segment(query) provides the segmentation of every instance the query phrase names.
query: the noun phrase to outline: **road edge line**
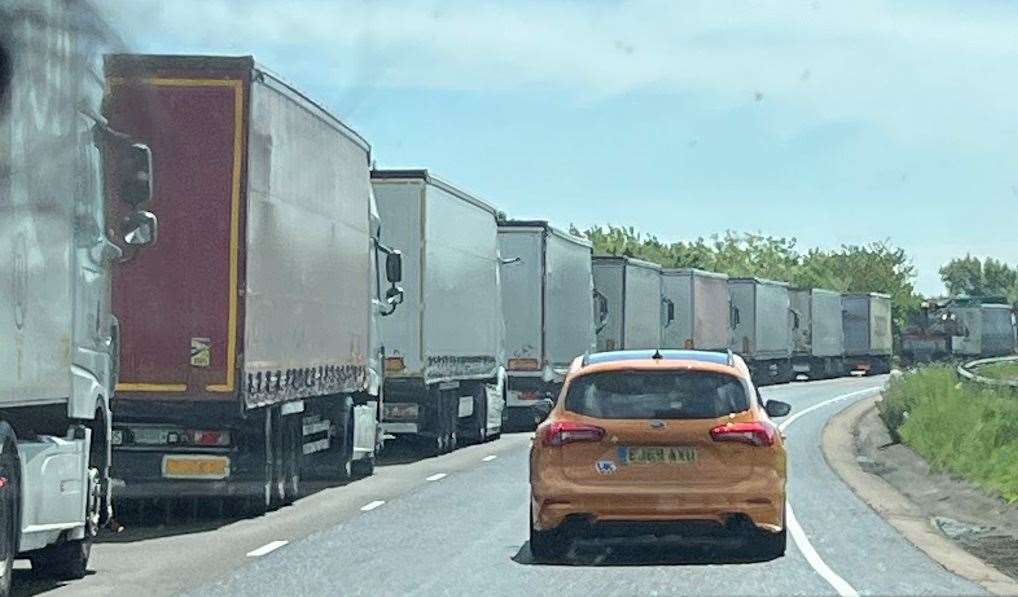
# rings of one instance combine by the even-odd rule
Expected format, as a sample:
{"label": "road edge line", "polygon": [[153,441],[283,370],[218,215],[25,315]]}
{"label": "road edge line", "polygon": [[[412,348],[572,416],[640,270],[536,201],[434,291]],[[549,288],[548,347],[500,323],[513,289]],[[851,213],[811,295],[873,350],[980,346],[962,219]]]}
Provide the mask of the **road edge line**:
{"label": "road edge line", "polygon": [[850,406],[830,419],[822,430],[821,445],[822,453],[829,466],[863,503],[894,528],[909,542],[949,572],[966,579],[997,595],[1018,595],[1018,582],[968,552],[933,528],[918,506],[881,477],[865,472],[856,459],[855,432],[862,417],[875,407],[882,395],[878,394]]}
{"label": "road edge line", "polygon": [[[838,574],[826,563],[813,546],[804,529],[799,523],[793,512],[790,500],[786,500],[785,508],[786,520],[786,529],[791,533],[792,538],[798,549],[812,569],[822,578],[842,597],[857,597],[858,593],[854,587]],[[880,386],[875,386],[835,396],[799,411],[782,421],[778,426],[779,432],[784,432],[792,423],[809,413],[832,404],[871,392],[880,392]]]}

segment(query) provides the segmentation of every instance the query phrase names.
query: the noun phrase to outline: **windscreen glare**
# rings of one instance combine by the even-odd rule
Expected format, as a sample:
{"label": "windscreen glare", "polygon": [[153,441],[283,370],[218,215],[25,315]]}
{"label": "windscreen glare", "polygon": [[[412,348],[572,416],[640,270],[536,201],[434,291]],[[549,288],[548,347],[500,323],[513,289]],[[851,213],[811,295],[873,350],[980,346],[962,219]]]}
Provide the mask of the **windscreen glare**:
{"label": "windscreen glare", "polygon": [[567,392],[565,410],[591,417],[609,419],[712,419],[749,409],[749,400],[743,383],[736,377],[719,373],[690,371],[674,372],[621,371],[584,375],[572,381]]}

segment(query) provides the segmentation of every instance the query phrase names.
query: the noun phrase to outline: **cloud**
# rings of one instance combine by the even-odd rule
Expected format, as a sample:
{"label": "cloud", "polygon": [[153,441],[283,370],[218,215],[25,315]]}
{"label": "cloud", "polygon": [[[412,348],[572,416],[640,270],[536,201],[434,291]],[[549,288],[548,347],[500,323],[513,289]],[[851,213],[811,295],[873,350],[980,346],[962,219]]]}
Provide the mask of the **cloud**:
{"label": "cloud", "polygon": [[457,0],[446,2],[370,2],[186,0],[127,0],[103,4],[140,50],[253,52],[270,65],[282,63],[301,72],[289,76],[318,77],[345,86],[496,90],[533,88],[558,89],[581,99],[636,92],[691,94],[721,109],[755,99],[782,107],[797,117],[774,123],[795,130],[804,115],[817,120],[851,119],[871,122],[898,136],[924,139],[966,136],[972,143],[980,140],[967,121],[993,113],[1012,112],[1018,96],[1012,70],[1018,55],[1018,14],[1012,5],[968,3],[947,8],[931,3],[843,2],[660,2],[641,0],[630,2],[488,2]]}

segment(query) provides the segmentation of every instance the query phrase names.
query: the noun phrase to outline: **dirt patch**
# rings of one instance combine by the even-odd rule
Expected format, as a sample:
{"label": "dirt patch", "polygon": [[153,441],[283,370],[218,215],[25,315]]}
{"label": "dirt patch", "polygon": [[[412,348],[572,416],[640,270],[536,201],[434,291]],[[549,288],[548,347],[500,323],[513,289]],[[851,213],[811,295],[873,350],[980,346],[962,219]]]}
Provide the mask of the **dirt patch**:
{"label": "dirt patch", "polygon": [[990,495],[965,481],[932,471],[926,462],[905,445],[893,443],[886,427],[880,419],[875,408],[871,409],[860,419],[857,427],[853,430],[858,463],[863,470],[879,476],[912,501],[922,512],[932,525],[970,553],[1014,579],[1018,579],[1018,505],[1009,504],[996,496]]}

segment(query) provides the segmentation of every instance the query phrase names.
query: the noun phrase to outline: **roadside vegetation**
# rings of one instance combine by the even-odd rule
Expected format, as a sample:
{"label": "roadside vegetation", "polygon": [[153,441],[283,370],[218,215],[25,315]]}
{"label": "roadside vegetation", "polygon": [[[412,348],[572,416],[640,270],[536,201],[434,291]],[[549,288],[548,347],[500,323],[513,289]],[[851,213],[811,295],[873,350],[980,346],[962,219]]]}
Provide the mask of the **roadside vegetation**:
{"label": "roadside vegetation", "polygon": [[991,389],[968,383],[960,383],[952,367],[945,365],[924,367],[891,380],[882,400],[878,405],[881,416],[895,438],[900,440],[929,462],[933,469],[962,477],[1012,502],[1018,501],[1018,394],[1008,389]]}

